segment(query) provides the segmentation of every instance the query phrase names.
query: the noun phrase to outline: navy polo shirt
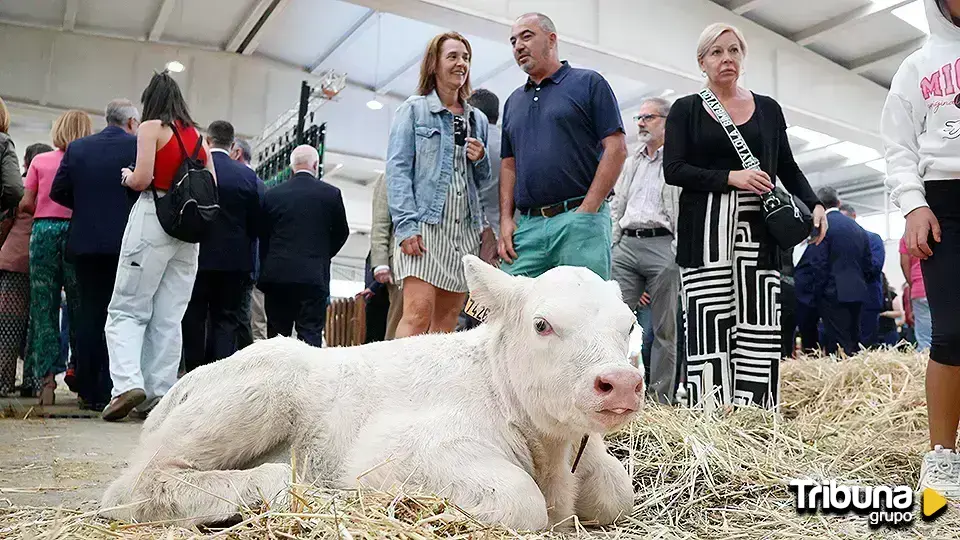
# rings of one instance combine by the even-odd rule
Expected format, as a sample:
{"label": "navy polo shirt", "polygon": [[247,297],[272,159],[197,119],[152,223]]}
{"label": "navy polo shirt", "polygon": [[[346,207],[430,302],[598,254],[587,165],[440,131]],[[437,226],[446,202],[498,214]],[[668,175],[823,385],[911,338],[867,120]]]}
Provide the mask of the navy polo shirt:
{"label": "navy polo shirt", "polygon": [[515,206],[521,209],[545,206],[586,195],[596,173],[603,152],[602,139],[624,130],[617,100],[607,81],[599,74],[590,70],[570,67],[565,60],[560,69],[537,85],[530,80],[523,86],[514,91],[505,103],[501,147],[501,158],[515,158],[516,166]]}

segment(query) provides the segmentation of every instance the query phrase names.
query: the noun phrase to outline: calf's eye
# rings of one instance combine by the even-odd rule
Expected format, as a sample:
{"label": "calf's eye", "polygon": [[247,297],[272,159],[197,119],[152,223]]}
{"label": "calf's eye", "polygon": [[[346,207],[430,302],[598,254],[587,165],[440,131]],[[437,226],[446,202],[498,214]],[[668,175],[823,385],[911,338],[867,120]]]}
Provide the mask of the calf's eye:
{"label": "calf's eye", "polygon": [[535,329],[539,335],[544,336],[551,334],[553,331],[552,327],[549,322],[542,318],[535,318]]}

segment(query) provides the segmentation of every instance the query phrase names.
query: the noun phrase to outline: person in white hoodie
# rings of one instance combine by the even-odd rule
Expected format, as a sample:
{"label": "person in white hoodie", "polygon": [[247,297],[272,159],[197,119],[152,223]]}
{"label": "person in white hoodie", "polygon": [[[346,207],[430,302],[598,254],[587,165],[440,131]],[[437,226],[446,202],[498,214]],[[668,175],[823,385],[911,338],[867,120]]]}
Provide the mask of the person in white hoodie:
{"label": "person in white hoodie", "polygon": [[948,498],[960,499],[960,456],[955,449],[960,413],[960,284],[956,270],[960,265],[960,26],[960,0],[924,0],[931,36],[922,48],[905,59],[894,79],[881,117],[881,132],[885,147],[888,186],[892,189],[891,198],[906,218],[906,242],[910,254],[921,259],[924,282],[928,290],[936,293],[928,295],[933,324],[932,343],[926,376],[926,388],[931,449],[924,457],[921,469],[920,488],[934,488]]}

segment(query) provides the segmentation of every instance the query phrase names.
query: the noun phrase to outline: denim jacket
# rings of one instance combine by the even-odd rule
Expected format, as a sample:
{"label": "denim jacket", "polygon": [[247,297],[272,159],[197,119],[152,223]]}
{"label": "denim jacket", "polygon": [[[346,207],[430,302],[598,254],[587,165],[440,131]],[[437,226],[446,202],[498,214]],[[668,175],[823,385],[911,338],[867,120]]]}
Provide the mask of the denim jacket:
{"label": "denim jacket", "polygon": [[[389,208],[395,231],[395,242],[398,246],[404,240],[420,233],[420,222],[435,224],[440,222],[447,191],[454,173],[454,147],[453,114],[444,107],[435,91],[426,96],[411,96],[398,108],[391,130],[387,153],[386,174]],[[472,117],[476,132],[470,135],[483,143],[486,151],[484,157],[476,162],[467,161],[467,194],[472,224],[479,233],[486,224],[478,193],[491,181],[490,161],[487,153],[488,119],[464,103],[464,113],[468,120]]]}

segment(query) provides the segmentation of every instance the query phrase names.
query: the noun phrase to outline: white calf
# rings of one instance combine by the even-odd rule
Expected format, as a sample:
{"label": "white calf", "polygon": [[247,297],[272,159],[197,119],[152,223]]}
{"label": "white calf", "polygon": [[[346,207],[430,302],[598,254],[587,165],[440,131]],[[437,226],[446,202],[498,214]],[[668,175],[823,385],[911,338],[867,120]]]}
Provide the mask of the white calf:
{"label": "white calf", "polygon": [[[351,348],[317,349],[283,337],[257,343],[228,358],[185,375],[162,399],[143,426],[139,448],[131,458],[129,468],[105,491],[102,507],[129,506],[105,515],[130,521],[180,520],[187,525],[222,521],[236,515],[241,505],[252,505],[266,498],[283,503],[291,476],[289,452],[295,449],[301,481],[334,488],[372,487],[385,489],[401,486],[443,495],[485,521],[524,530],[541,529],[573,516],[607,525],[634,508],[631,481],[621,463],[607,452],[601,436],[626,424],[641,404],[642,376],[627,360],[627,345],[635,317],[622,301],[618,286],[582,268],[557,268],[536,279],[511,277],[471,256],[463,259],[473,296],[491,310],[485,324],[469,332],[423,336]],[[574,475],[570,468],[584,434],[591,435]]]}

